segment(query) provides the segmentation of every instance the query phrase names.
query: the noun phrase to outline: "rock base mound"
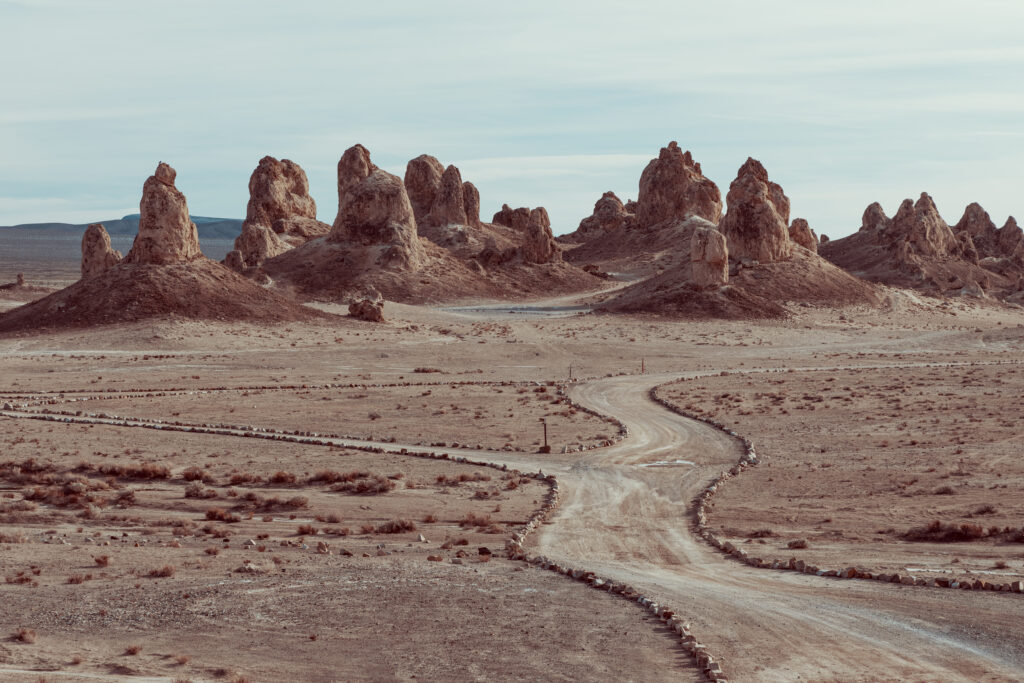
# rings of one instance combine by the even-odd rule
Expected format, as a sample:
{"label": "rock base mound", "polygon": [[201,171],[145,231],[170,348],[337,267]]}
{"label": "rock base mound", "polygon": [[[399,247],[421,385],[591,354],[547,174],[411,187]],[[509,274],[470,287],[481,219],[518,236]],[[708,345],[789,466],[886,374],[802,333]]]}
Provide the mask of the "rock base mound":
{"label": "rock base mound", "polygon": [[34,332],[133,322],[156,318],[181,318],[259,323],[270,323],[328,319],[329,315],[303,306],[278,294],[265,289],[216,262],[201,257],[190,262],[163,265],[122,263],[43,298],[0,315],[0,334]]}

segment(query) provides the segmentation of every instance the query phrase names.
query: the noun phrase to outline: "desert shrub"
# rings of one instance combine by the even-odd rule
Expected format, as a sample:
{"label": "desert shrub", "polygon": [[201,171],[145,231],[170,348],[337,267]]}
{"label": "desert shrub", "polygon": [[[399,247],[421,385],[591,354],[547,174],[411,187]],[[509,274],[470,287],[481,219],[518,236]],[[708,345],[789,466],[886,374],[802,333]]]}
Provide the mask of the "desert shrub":
{"label": "desert shrub", "polygon": [[443,372],[441,369],[432,367],[418,367],[413,370],[414,373],[424,374],[439,373]]}
{"label": "desert shrub", "polygon": [[333,484],[330,489],[330,491],[358,495],[377,495],[389,492],[396,487],[396,483],[386,477],[379,475],[373,475],[366,478],[359,478],[352,481],[344,481]]}
{"label": "desert shrub", "polygon": [[101,555],[93,557],[94,561],[98,567],[105,567],[109,566],[110,560],[109,555]]}
{"label": "desert shrub", "polygon": [[795,539],[787,543],[787,548],[792,549],[804,549],[808,547],[808,543],[806,539]]}
{"label": "desert shrub", "polygon": [[284,471],[277,471],[269,479],[270,483],[280,485],[290,485],[296,483],[297,477],[292,473]]}
{"label": "desert shrub", "polygon": [[37,633],[34,629],[22,627],[15,632],[14,638],[16,641],[28,644],[34,643],[37,637]]}
{"label": "desert shrub", "polygon": [[185,497],[188,498],[209,499],[218,497],[218,493],[213,489],[205,487],[205,486],[197,481],[194,481],[185,487]]}
{"label": "desert shrub", "polygon": [[422,522],[428,524],[437,522],[437,517],[433,514],[428,514],[424,516]]}
{"label": "desert shrub", "polygon": [[171,565],[164,565],[163,567],[150,570],[147,575],[151,578],[169,578],[174,576],[176,571],[175,567]]}
{"label": "desert shrub", "polygon": [[377,526],[375,530],[377,533],[390,534],[402,533],[416,530],[416,524],[410,520],[404,519],[398,519],[385,522]]}
{"label": "desert shrub", "polygon": [[208,476],[204,470],[196,466],[192,466],[182,471],[182,478],[188,481],[205,481]]}
{"label": "desert shrub", "polygon": [[298,527],[297,532],[299,536],[308,535],[315,535],[318,533],[319,529],[310,524],[303,524]]}
{"label": "desert shrub", "polygon": [[257,475],[246,473],[234,473],[229,478],[229,485],[233,486],[250,483],[258,483],[263,479]]}
{"label": "desert shrub", "polygon": [[106,464],[101,465],[97,468],[97,472],[105,476],[109,476],[128,479],[143,479],[147,480],[158,479],[165,479],[171,476],[170,470],[165,466],[152,463],[144,463],[140,464],[130,464],[126,465]]}
{"label": "desert shrub", "polygon": [[360,527],[360,533],[367,535],[374,533],[375,527],[371,524],[365,524]]}
{"label": "desert shrub", "polygon": [[217,546],[206,547],[204,551],[206,555],[215,556],[219,554],[220,550]]}
{"label": "desert shrub", "polygon": [[755,530],[745,535],[749,538],[765,538],[772,537],[776,535],[772,529],[766,528]]}
{"label": "desert shrub", "polygon": [[75,574],[68,577],[66,582],[69,584],[77,585],[85,582],[92,579],[92,574]]}
{"label": "desert shrub", "polygon": [[222,521],[228,523],[235,523],[241,521],[237,515],[230,513],[222,508],[213,507],[207,509],[205,513],[206,519],[213,521]]}
{"label": "desert shrub", "polygon": [[120,507],[128,507],[134,505],[136,502],[135,490],[122,490],[115,496],[114,503]]}
{"label": "desert shrub", "polygon": [[934,491],[935,495],[954,495],[955,491],[952,487],[947,485],[939,488]]}
{"label": "desert shrub", "polygon": [[968,523],[945,523],[939,520],[934,520],[925,526],[911,528],[902,535],[903,540],[922,542],[967,542],[981,539],[986,537],[988,533],[982,526]]}
{"label": "desert shrub", "polygon": [[470,527],[474,526],[481,527],[491,526],[492,522],[490,515],[477,515],[474,513],[467,513],[463,519],[459,521],[460,527]]}
{"label": "desert shrub", "polygon": [[128,646],[125,650],[125,655],[133,656],[139,654],[142,649],[141,645],[136,644]]}

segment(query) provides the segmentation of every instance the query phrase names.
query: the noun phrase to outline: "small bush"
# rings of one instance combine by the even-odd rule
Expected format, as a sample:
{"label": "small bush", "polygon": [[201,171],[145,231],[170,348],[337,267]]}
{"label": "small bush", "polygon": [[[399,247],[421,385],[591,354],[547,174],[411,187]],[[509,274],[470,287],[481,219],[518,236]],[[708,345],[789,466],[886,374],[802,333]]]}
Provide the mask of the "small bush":
{"label": "small bush", "polygon": [[110,559],[109,555],[94,556],[93,559],[98,567],[106,567],[110,564]]}
{"label": "small bush", "polygon": [[981,539],[986,537],[988,533],[982,526],[968,523],[944,523],[939,520],[934,520],[926,526],[911,528],[901,536],[906,540],[920,542],[967,542]]}
{"label": "small bush", "polygon": [[385,522],[377,526],[375,530],[377,533],[390,534],[402,533],[416,530],[416,524],[410,520],[402,519],[396,519]]}
{"label": "small bush", "polygon": [[176,571],[175,567],[171,565],[166,565],[157,569],[153,569],[148,572],[148,576],[151,578],[169,578],[174,576]]}
{"label": "small bush", "polygon": [[792,549],[804,549],[808,547],[808,543],[806,539],[795,539],[787,543],[787,548]]}
{"label": "small bush", "polygon": [[270,478],[270,483],[280,485],[288,485],[295,484],[297,480],[296,476],[292,473],[284,471],[276,471]]}
{"label": "small bush", "polygon": [[956,493],[953,487],[947,485],[939,488],[935,490],[934,495],[953,495]]}
{"label": "small bush", "polygon": [[16,632],[14,637],[16,641],[28,644],[32,644],[36,641],[37,635],[36,630],[29,628],[19,628]]}
{"label": "small bush", "polygon": [[142,650],[142,646],[135,644],[136,645],[131,645],[126,648],[124,654],[128,656],[134,656],[139,654]]}
{"label": "small bush", "polygon": [[396,488],[396,483],[388,478],[378,475],[374,475],[369,478],[361,478],[354,481],[347,481],[334,484],[331,487],[331,491],[359,495],[377,495],[386,493]]}
{"label": "small bush", "polygon": [[214,490],[210,488],[207,488],[198,482],[191,482],[185,489],[185,498],[209,499],[218,497],[218,493]]}
{"label": "small bush", "polygon": [[207,520],[216,521],[222,521],[228,523],[236,523],[241,521],[238,515],[230,513],[222,508],[213,507],[206,510],[205,516]]}
{"label": "small bush", "polygon": [[92,579],[92,574],[76,574],[68,577],[67,582],[69,584],[77,585],[85,582]]}
{"label": "small bush", "polygon": [[202,481],[206,480],[207,476],[204,470],[198,467],[193,466],[186,469],[182,472],[182,478],[188,481]]}
{"label": "small bush", "polygon": [[302,536],[307,535],[315,535],[318,533],[319,529],[310,524],[303,524],[298,527],[297,531],[298,535]]}

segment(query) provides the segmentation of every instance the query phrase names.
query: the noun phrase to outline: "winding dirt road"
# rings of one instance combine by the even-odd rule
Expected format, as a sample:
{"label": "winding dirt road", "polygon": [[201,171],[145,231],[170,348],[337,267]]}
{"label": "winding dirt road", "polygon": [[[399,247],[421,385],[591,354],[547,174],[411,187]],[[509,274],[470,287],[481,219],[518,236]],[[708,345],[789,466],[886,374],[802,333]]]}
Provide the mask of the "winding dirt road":
{"label": "winding dirt road", "polygon": [[[651,387],[692,374],[623,376],[578,383],[569,389],[573,400],[626,423],[630,435],[612,447],[576,453],[543,456],[460,450],[459,454],[525,469],[538,469],[558,475],[563,502],[554,517],[529,538],[531,550],[565,565],[582,567],[638,588],[689,620],[696,635],[722,663],[733,681],[879,681],[954,681],[1021,680],[1024,676],[1024,637],[1020,630],[1024,596],[984,592],[968,592],[834,579],[755,569],[724,558],[691,532],[691,504],[702,488],[741,457],[740,443],[710,426],[672,413],[648,398]],[[330,443],[398,451],[406,445],[339,438]],[[448,452],[452,449],[407,446],[410,450]],[[32,417],[32,413],[3,411],[9,417]],[[146,422],[129,420],[126,426],[146,427]],[[219,432],[244,435],[243,429]]]}

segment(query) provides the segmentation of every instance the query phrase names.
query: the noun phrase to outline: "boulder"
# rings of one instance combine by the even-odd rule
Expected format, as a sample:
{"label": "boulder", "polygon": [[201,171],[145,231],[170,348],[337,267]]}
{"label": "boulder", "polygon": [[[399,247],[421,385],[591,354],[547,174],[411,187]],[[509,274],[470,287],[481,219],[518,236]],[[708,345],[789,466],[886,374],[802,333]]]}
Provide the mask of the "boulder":
{"label": "boulder", "polygon": [[891,225],[891,220],[886,215],[882,207],[878,202],[874,202],[866,208],[862,216],[862,225],[859,231],[866,232],[885,232]]}
{"label": "boulder", "polygon": [[676,141],[671,141],[667,147],[661,149],[658,158],[651,160],[641,175],[636,210],[637,222],[640,227],[646,227],[670,219],[684,219],[688,216],[695,215],[715,223],[719,222],[722,216],[721,194],[717,186],[702,174],[700,164],[694,161],[689,151],[684,154]]}
{"label": "boulder", "polygon": [[818,251],[818,239],[806,220],[801,218],[795,218],[789,226],[789,237],[792,242],[809,250],[815,253]]}
{"label": "boulder", "polygon": [[426,220],[433,206],[435,198],[441,186],[442,177],[445,170],[443,166],[435,157],[424,154],[409,161],[406,168],[404,183],[418,224]]}
{"label": "boulder", "polygon": [[384,320],[383,315],[383,300],[362,299],[349,304],[349,315],[360,320],[375,322],[381,322]]}
{"label": "boulder", "polygon": [[691,256],[692,280],[697,287],[704,288],[716,287],[727,283],[729,271],[727,242],[725,236],[715,229],[698,227],[693,233],[691,240]]}
{"label": "boulder", "polygon": [[458,225],[466,225],[467,221],[463,191],[463,183],[459,169],[450,164],[445,170],[442,176],[440,185],[434,198],[427,221],[429,225],[437,226]]}
{"label": "boulder", "polygon": [[196,226],[190,219],[185,196],[175,187],[176,171],[165,163],[161,162],[153,175],[145,181],[140,206],[139,231],[128,254],[124,259],[125,263],[161,265],[193,261],[202,257]]}
{"label": "boulder", "polygon": [[750,259],[765,262],[785,260],[791,256],[792,243],[789,238],[788,220],[789,214],[789,203],[780,186],[770,181],[767,172],[759,161],[748,158],[731,184],[727,197],[728,209],[718,228],[727,237],[729,256],[735,260]]}
{"label": "boulder", "polygon": [[624,205],[614,192],[608,191],[595,203],[592,215],[582,220],[576,232],[577,237],[585,240],[624,228],[636,217],[627,211]]}
{"label": "boulder", "polygon": [[81,246],[82,250],[81,273],[82,278],[90,277],[101,273],[118,264],[122,259],[122,254],[112,248],[109,235],[102,224],[90,224],[83,235]]}
{"label": "boulder", "polygon": [[[234,245],[235,249],[232,253],[237,252],[240,257],[240,261],[232,260],[235,265],[241,265],[241,269],[257,266],[266,260],[280,255],[293,247],[283,240],[267,225],[245,221],[243,225],[241,234],[235,239]],[[228,259],[225,257],[224,264],[229,265]]]}

